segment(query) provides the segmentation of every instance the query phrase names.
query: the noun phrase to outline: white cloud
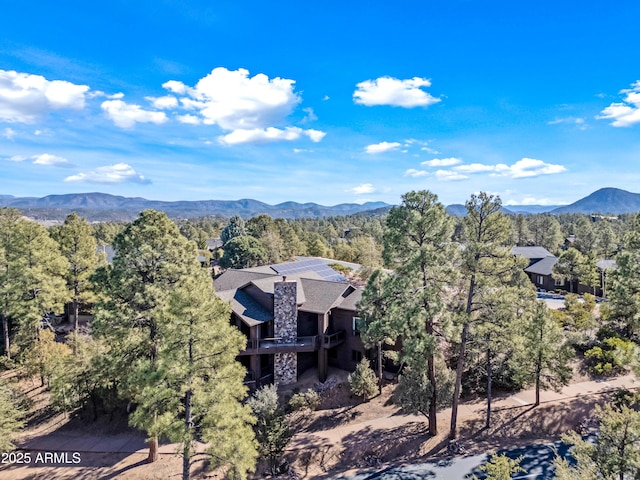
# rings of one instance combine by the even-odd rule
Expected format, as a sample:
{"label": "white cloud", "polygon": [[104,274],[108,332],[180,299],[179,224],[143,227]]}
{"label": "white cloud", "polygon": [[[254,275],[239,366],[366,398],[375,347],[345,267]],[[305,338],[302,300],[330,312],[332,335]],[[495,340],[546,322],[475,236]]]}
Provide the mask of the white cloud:
{"label": "white cloud", "polygon": [[42,76],[10,71],[0,70],[0,120],[11,122],[32,123],[38,118],[51,111],[63,109],[81,110],[85,105],[85,97],[89,87],[85,85],[77,85],[67,81],[59,80],[51,81]]}
{"label": "white cloud", "polygon": [[195,125],[197,125],[201,124],[201,122],[200,118],[194,115],[188,114],[184,114],[186,115],[181,115],[176,117],[180,123]]}
{"label": "white cloud", "polygon": [[549,174],[556,174],[566,171],[565,166],[554,164],[549,164],[537,159],[527,158],[523,158],[514,164],[509,166],[502,164],[495,165],[495,170],[497,174],[514,178],[523,178],[532,177]]}
{"label": "white cloud", "polygon": [[640,79],[632,84],[630,89],[624,89],[619,92],[626,95],[622,102],[613,103],[601,111],[601,114],[595,118],[599,119],[612,119],[611,125],[615,127],[628,127],[640,122]]}
{"label": "white cloud", "polygon": [[421,177],[428,176],[429,172],[425,170],[409,169],[405,171],[404,175],[406,176],[410,176],[415,178],[417,177]]}
{"label": "white cloud", "polygon": [[462,159],[451,157],[450,158],[434,159],[422,162],[421,165],[432,167],[447,167],[455,165],[462,163]]}
{"label": "white cloud", "polygon": [[361,82],[356,85],[357,88],[353,95],[354,102],[360,104],[368,106],[385,105],[398,106],[408,108],[420,106],[428,106],[441,101],[421,89],[432,85],[429,79],[417,77],[410,79],[402,80],[386,76],[378,78],[374,80],[368,80]]}
{"label": "white cloud", "polygon": [[23,156],[19,155],[16,155],[6,158],[6,160],[14,162],[21,162],[25,160],[27,160],[28,157]]}
{"label": "white cloud", "polygon": [[140,175],[129,165],[125,163],[119,163],[117,164],[99,167],[93,171],[70,176],[64,179],[65,182],[91,183],[106,184],[133,183],[151,183],[141,175]]}
{"label": "white cloud", "polygon": [[547,122],[548,125],[567,124],[571,125],[575,125],[578,129],[582,130],[586,130],[588,127],[586,123],[584,118],[580,117],[564,117],[562,118],[557,118],[553,120]]}
{"label": "white cloud", "polygon": [[178,102],[177,98],[171,95],[168,95],[160,97],[144,97],[151,102],[154,108],[162,110],[163,109],[173,109],[178,107]]}
{"label": "white cloud", "polygon": [[445,170],[436,170],[435,174],[438,180],[447,181],[455,181],[467,179],[468,177],[457,172]]}
{"label": "white cloud", "polygon": [[502,164],[490,165],[476,163],[453,166],[452,171],[461,174],[489,173],[493,176],[504,176],[512,178],[521,178],[534,177],[549,174],[556,174],[566,171],[566,168],[562,165],[546,163],[540,160],[529,158],[524,158],[511,165]]}
{"label": "white cloud", "polygon": [[5,128],[2,133],[1,136],[9,140],[13,140],[13,139],[16,135],[16,131],[11,128]]}
{"label": "white cloud", "polygon": [[372,154],[376,154],[385,152],[397,149],[402,145],[397,142],[381,142],[381,143],[369,145],[365,148],[366,153]]}
{"label": "white cloud", "polygon": [[478,163],[469,164],[461,165],[454,167],[455,171],[469,174],[485,172],[492,172],[496,170],[496,166],[480,164]]}
{"label": "white cloud", "polygon": [[322,140],[327,133],[312,129],[304,130],[298,127],[287,127],[283,129],[273,127],[269,127],[264,129],[237,129],[228,134],[218,137],[219,142],[227,145],[246,144],[246,143],[259,144],[269,143],[279,141],[290,141],[297,140],[304,136],[306,136],[316,143]]}
{"label": "white cloud", "polygon": [[137,123],[151,123],[160,124],[165,123],[168,119],[165,113],[161,112],[144,110],[138,105],[132,104],[128,104],[121,100],[107,100],[101,104],[101,108],[105,111],[108,117],[118,126],[122,128],[131,128]]}
{"label": "white cloud", "polygon": [[350,190],[353,193],[357,195],[373,193],[377,190],[375,188],[372,184],[366,183],[355,187]]}
{"label": "white cloud", "polygon": [[72,167],[73,165],[65,158],[58,156],[45,153],[46,154],[35,155],[31,157],[34,161],[32,162],[37,165],[49,166],[60,167]]}
{"label": "white cloud", "polygon": [[295,80],[276,78],[270,79],[264,73],[249,77],[249,71],[245,69],[230,71],[223,67],[214,68],[207,76],[198,81],[194,87],[189,87],[180,82],[171,80],[162,85],[165,89],[179,95],[186,95],[181,100],[183,107],[196,109],[205,124],[220,126],[223,130],[245,130],[262,129],[281,123],[293,110],[302,99],[293,91]]}
{"label": "white cloud", "polygon": [[124,98],[124,93],[120,92],[113,94],[109,95],[102,91],[98,90],[90,91],[87,95],[88,98],[99,98],[116,99],[120,99]]}
{"label": "white cloud", "polygon": [[307,114],[304,118],[303,117],[302,123],[311,122],[317,120],[318,118],[315,114],[313,108],[309,107],[301,109]]}

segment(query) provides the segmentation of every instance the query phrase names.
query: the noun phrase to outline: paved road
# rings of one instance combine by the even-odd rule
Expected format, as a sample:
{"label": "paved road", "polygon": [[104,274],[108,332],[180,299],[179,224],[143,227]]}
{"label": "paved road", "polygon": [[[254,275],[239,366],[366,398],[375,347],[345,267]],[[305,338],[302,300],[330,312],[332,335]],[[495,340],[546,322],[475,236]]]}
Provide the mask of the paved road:
{"label": "paved road", "polygon": [[[488,454],[478,455],[459,457],[418,464],[393,466],[382,469],[370,469],[351,476],[334,477],[338,480],[469,480],[475,475],[481,480],[486,476],[477,468],[488,460]],[[543,480],[553,479],[553,461],[557,454],[567,458],[569,447],[561,442],[547,444],[538,444],[497,452],[506,454],[511,458],[523,457],[520,465],[526,472],[513,475],[512,479]]]}

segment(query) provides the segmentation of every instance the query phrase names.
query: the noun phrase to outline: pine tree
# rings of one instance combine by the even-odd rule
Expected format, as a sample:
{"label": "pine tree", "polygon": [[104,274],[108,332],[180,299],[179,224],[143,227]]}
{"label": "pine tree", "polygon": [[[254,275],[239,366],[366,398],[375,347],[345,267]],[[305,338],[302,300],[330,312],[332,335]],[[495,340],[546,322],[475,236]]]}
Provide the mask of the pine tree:
{"label": "pine tree", "polygon": [[89,287],[89,278],[94,272],[98,265],[100,258],[97,252],[97,240],[93,237],[91,227],[86,220],[73,213],[66,217],[64,224],[60,227],[54,238],[60,246],[61,251],[69,263],[69,269],[66,276],[67,285],[71,293],[74,327],[77,331],[80,304],[94,300],[92,292]]}
{"label": "pine tree", "polygon": [[7,452],[14,449],[13,440],[17,432],[23,425],[22,417],[23,413],[17,405],[18,403],[14,390],[4,383],[0,383],[0,453]]}
{"label": "pine tree", "polygon": [[[503,454],[500,455],[492,455],[490,461],[480,466],[480,470],[486,473],[485,480],[511,480],[513,474],[518,473],[526,473],[524,469],[519,466],[523,458],[512,459]],[[478,480],[475,475],[472,480]]]}
{"label": "pine tree", "polygon": [[573,349],[565,342],[561,326],[554,320],[545,304],[537,301],[533,310],[525,318],[524,324],[518,329],[522,332],[519,339],[519,348],[512,359],[512,367],[521,381],[534,384],[536,396],[535,405],[540,405],[540,391],[550,389],[558,390],[563,386],[568,385],[572,375],[572,369],[569,362],[573,357]]}
{"label": "pine tree", "polygon": [[116,252],[112,265],[98,269],[95,280],[104,298],[95,307],[95,332],[110,346],[111,371],[120,372],[118,383],[121,395],[138,405],[129,422],[147,432],[150,463],[157,459],[158,439],[163,435],[183,442],[184,475],[188,476],[192,452],[191,445],[197,429],[201,429],[203,440],[213,442],[213,465],[226,467],[242,478],[252,467],[255,451],[248,426],[250,417],[239,401],[246,393],[242,383],[245,372],[234,360],[242,345],[242,340],[228,323],[229,308],[215,298],[210,280],[197,262],[195,244],[182,236],[176,226],[164,214],[153,211],[145,211],[113,241]]}
{"label": "pine tree", "polygon": [[394,331],[401,334],[403,342],[400,360],[420,375],[424,369],[429,380],[431,396],[429,403],[429,430],[431,435],[437,435],[437,403],[438,391],[434,351],[436,347],[434,336],[436,322],[444,320],[444,308],[445,284],[452,280],[453,270],[447,268],[455,254],[451,245],[452,221],[435,195],[427,191],[414,191],[403,195],[401,205],[391,209],[386,221],[383,256],[387,265],[394,270],[395,280],[393,288],[389,293],[398,307],[392,309],[391,321],[395,323]]}
{"label": "pine tree", "polygon": [[363,358],[356,367],[356,370],[348,375],[348,382],[351,392],[355,395],[361,397],[366,402],[378,392],[376,377],[367,360]]}
{"label": "pine tree", "polygon": [[499,198],[482,192],[478,195],[474,195],[466,202],[467,214],[464,220],[464,246],[461,266],[463,283],[459,289],[462,297],[455,308],[461,329],[456,370],[456,378],[452,406],[450,437],[455,440],[457,433],[457,416],[468,341],[474,327],[478,324],[493,321],[491,306],[499,302],[507,289],[515,289],[518,296],[532,295],[531,286],[523,272],[522,260],[511,255],[508,245],[510,237],[510,224],[505,215],[500,212],[501,202]]}
{"label": "pine tree", "polygon": [[596,407],[596,414],[600,422],[599,428],[594,442],[584,440],[575,433],[563,436],[563,442],[575,444],[570,452],[576,461],[577,466],[569,466],[566,460],[557,458],[554,463],[556,468],[556,479],[561,480],[594,480],[598,479],[609,480],[622,480],[640,477],[640,413],[624,405],[619,408],[608,404],[603,407]]}

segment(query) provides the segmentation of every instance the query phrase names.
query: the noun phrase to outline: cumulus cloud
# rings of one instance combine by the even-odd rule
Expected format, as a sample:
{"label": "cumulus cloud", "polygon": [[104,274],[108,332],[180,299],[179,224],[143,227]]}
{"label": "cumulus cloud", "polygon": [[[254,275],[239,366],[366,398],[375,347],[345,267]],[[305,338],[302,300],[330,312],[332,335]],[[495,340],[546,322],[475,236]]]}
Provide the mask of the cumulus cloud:
{"label": "cumulus cloud", "polygon": [[601,111],[601,115],[597,116],[598,119],[608,119],[612,120],[611,125],[615,127],[628,127],[640,122],[640,79],[632,84],[630,89],[625,89],[620,91],[621,94],[626,94],[622,102],[613,103]]}
{"label": "cumulus cloud", "polygon": [[438,170],[434,173],[438,180],[447,181],[454,181],[463,180],[468,178],[468,176],[462,174],[454,171],[446,170]]}
{"label": "cumulus cloud", "polygon": [[144,97],[149,101],[150,101],[154,108],[162,110],[163,109],[173,109],[178,107],[178,102],[177,98],[171,95],[168,95],[160,97]]}
{"label": "cumulus cloud", "polygon": [[15,155],[13,156],[4,158],[6,159],[6,160],[14,162],[21,162],[27,160],[28,157],[19,155]]}
{"label": "cumulus cloud", "polygon": [[510,166],[502,164],[495,165],[495,169],[498,175],[507,176],[513,178],[524,178],[550,174],[555,174],[565,172],[566,168],[564,166],[556,164],[549,164],[537,159],[528,158],[524,158]]}
{"label": "cumulus cloud", "polygon": [[176,117],[180,123],[195,125],[197,125],[201,124],[201,122],[200,118],[194,115],[188,114],[184,114],[186,115],[180,115]]}
{"label": "cumulus cloud", "polygon": [[175,94],[187,96],[183,105],[197,109],[205,124],[217,125],[226,130],[266,128],[280,122],[289,115],[301,100],[294,90],[295,80],[278,78],[271,79],[263,73],[249,78],[249,71],[245,69],[230,71],[223,67],[218,67],[191,87],[176,81],[168,81],[162,86]]}
{"label": "cumulus cloud", "polygon": [[414,178],[428,176],[429,172],[425,170],[409,169],[405,171],[404,175],[414,177]]}
{"label": "cumulus cloud", "polygon": [[365,148],[366,153],[371,154],[376,154],[385,152],[397,149],[402,145],[397,142],[381,142],[381,143],[369,145]]}
{"label": "cumulus cloud", "polygon": [[118,126],[122,128],[131,128],[137,123],[149,123],[160,124],[165,123],[168,119],[164,112],[152,111],[142,109],[139,105],[133,104],[128,104],[121,100],[107,100],[102,103],[101,107],[106,113],[109,118]]}
{"label": "cumulus cloud", "polygon": [[145,177],[139,174],[129,165],[125,163],[119,163],[117,164],[99,167],[92,171],[78,174],[70,176],[64,179],[65,182],[89,183],[108,184],[133,183],[141,183],[139,184],[151,183]]}
{"label": "cumulus cloud", "polygon": [[31,157],[34,161],[32,162],[37,165],[49,166],[60,167],[73,167],[73,165],[65,158],[58,156],[46,153],[38,155],[35,155]]}
{"label": "cumulus cloud", "polygon": [[524,195],[520,200],[510,199],[504,203],[505,206],[514,205],[546,205],[544,206],[553,205],[559,205],[566,204],[566,202],[559,201],[544,197],[543,198],[535,197],[531,195]]}
{"label": "cumulus cloud", "polygon": [[355,194],[357,195],[373,193],[377,190],[375,188],[372,184],[368,183],[364,183],[351,189],[350,191]]}
{"label": "cumulus cloud", "polygon": [[555,174],[567,171],[563,165],[545,163],[541,160],[529,158],[524,158],[511,165],[502,164],[490,165],[476,163],[453,166],[451,171],[460,174],[466,174],[489,173],[493,176],[504,176],[512,178],[524,178],[550,174]]}
{"label": "cumulus cloud", "polygon": [[274,127],[269,127],[265,129],[237,129],[228,134],[218,137],[219,142],[226,145],[232,145],[250,143],[259,144],[280,141],[288,141],[297,140],[304,136],[308,137],[314,142],[320,142],[326,133],[312,129],[304,130],[298,127],[287,127],[283,129],[279,129]]}
{"label": "cumulus cloud", "polygon": [[440,99],[434,97],[422,89],[431,86],[431,80],[418,77],[402,80],[386,76],[372,80],[368,80],[361,82],[356,85],[356,90],[353,94],[353,98],[355,103],[367,106],[385,105],[398,106],[408,108],[431,105],[440,101]]}
{"label": "cumulus cloud", "polygon": [[455,165],[462,163],[462,159],[451,157],[450,158],[434,159],[422,162],[421,165],[432,167],[447,167]]}
{"label": "cumulus cloud", "polygon": [[0,120],[11,122],[32,123],[42,116],[51,111],[65,109],[81,110],[85,105],[85,97],[89,87],[85,85],[77,85],[67,81],[59,80],[51,81],[42,76],[10,71],[0,70]]}
{"label": "cumulus cloud", "polygon": [[[229,145],[248,143],[268,143],[278,141],[297,140],[305,136],[318,143],[325,136],[325,132],[314,130],[303,130],[297,127],[278,127],[286,123],[286,119],[301,101],[300,96],[294,91],[295,81],[278,77],[270,79],[267,75],[259,73],[251,77],[245,68],[232,71],[222,67],[217,67],[191,87],[174,79],[163,84],[164,88],[174,94],[179,107],[190,113],[176,117],[181,123],[215,125],[228,133],[218,138],[220,142]],[[316,120],[317,117],[311,108],[306,108],[303,123]],[[178,106],[171,103],[171,109]]]}
{"label": "cumulus cloud", "polygon": [[469,164],[461,165],[454,167],[454,170],[458,172],[470,174],[476,173],[487,172],[492,172],[496,171],[497,166],[475,163]]}

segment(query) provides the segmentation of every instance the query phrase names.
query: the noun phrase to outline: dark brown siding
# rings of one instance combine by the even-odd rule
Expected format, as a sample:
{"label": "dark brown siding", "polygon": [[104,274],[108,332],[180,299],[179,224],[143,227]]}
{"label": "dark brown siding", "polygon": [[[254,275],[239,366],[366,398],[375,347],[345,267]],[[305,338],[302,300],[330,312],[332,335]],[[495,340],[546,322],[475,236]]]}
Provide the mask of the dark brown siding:
{"label": "dark brown siding", "polygon": [[353,352],[358,352],[363,358],[365,355],[365,349],[359,335],[353,335],[352,329],[355,312],[335,308],[332,312],[332,326],[335,331],[342,330],[346,332],[345,342],[337,347],[337,358],[333,358],[329,357],[329,363],[333,366],[342,369],[351,371],[354,370],[358,362],[355,360]]}

